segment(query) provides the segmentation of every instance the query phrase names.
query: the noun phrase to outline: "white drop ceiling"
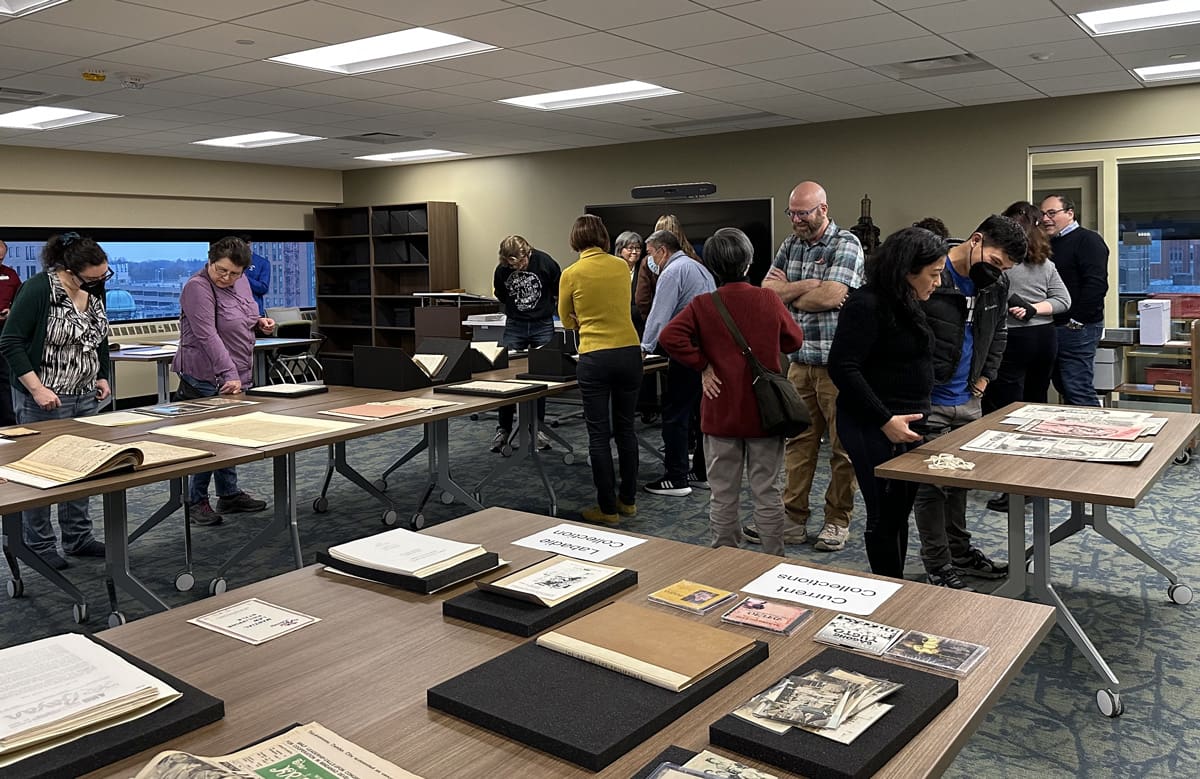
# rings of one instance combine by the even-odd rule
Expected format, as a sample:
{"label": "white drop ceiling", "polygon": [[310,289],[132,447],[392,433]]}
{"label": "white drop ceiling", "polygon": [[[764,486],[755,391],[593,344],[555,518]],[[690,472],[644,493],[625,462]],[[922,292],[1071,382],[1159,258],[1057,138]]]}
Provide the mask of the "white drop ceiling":
{"label": "white drop ceiling", "polygon": [[[353,157],[431,147],[487,156],[584,147],[1083,93],[1145,88],[1127,69],[1200,57],[1200,26],[1091,38],[1067,15],[1126,4],[1127,0],[430,0],[73,0],[38,13],[0,22],[0,112],[30,106],[4,90],[28,90],[56,96],[32,102],[123,115],[120,119],[54,131],[0,130],[0,144],[276,164],[345,170],[379,166]],[[492,44],[503,50],[439,62],[348,77],[263,61],[268,57],[405,29],[422,26]],[[497,104],[497,99],[634,79],[680,90],[680,95],[550,113]],[[882,65],[967,53],[986,63],[982,70],[902,80],[878,72]],[[257,149],[228,149],[192,145],[193,141],[268,130],[323,136],[324,141]],[[370,132],[401,136],[385,144],[343,139]],[[102,83],[82,79],[83,71],[105,73]]]}

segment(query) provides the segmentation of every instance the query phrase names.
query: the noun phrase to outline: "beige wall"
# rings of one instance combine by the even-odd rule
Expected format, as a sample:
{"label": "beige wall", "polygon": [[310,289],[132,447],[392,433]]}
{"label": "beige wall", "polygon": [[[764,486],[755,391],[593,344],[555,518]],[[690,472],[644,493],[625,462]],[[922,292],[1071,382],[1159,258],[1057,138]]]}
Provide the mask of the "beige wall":
{"label": "beige wall", "polygon": [[[1028,195],[1028,147],[1200,133],[1200,84],[897,115],[758,131],[575,150],[344,172],[343,185],[347,204],[376,204],[443,199],[459,203],[461,284],[473,292],[489,292],[498,241],[507,234],[518,232],[565,263],[574,258],[567,245],[569,226],[585,205],[627,202],[633,185],[707,180],[717,184],[719,199],[774,196],[778,212],[785,207],[787,192],[800,180],[812,178],[827,186],[832,216],[846,227],[857,221],[862,194],[871,195],[875,222],[886,233],[926,215],[941,216],[955,234],[964,234],[986,215]],[[788,232],[786,219],[779,212],[775,223],[776,242]]]}
{"label": "beige wall", "polygon": [[54,150],[0,145],[0,225],[27,227],[48,226],[166,228],[311,229],[311,211],[316,206],[336,204],[342,200],[341,173],[336,171],[172,158]]}

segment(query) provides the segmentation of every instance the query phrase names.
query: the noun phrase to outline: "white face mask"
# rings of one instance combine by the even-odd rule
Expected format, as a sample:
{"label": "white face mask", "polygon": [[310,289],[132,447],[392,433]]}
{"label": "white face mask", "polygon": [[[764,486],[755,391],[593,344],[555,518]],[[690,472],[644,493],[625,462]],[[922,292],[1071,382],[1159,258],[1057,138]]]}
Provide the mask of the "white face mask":
{"label": "white face mask", "polygon": [[646,262],[651,272],[656,276],[660,274],[660,269],[655,260],[653,254],[648,252],[646,255]]}

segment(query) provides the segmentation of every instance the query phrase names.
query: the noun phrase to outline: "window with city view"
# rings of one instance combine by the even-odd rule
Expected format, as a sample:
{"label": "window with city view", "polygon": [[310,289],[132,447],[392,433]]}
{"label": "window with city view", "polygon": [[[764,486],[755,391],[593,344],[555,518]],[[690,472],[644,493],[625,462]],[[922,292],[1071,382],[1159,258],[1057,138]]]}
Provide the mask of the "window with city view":
{"label": "window with city view", "polygon": [[1166,161],[1121,163],[1118,168],[1118,188],[1120,233],[1119,256],[1119,293],[1137,295],[1168,292],[1175,293],[1200,293],[1200,159],[1175,159]]}
{"label": "window with city view", "polygon": [[[114,276],[106,285],[106,306],[110,321],[123,321],[174,318],[179,317],[179,296],[183,283],[207,263],[208,241],[132,241],[96,239],[107,253]],[[311,307],[315,305],[314,248],[311,240],[252,241],[253,262],[260,262],[264,257],[271,265],[270,285],[264,301],[267,307]],[[8,252],[5,264],[15,269],[23,280],[42,270],[40,253],[45,241],[7,240]]]}

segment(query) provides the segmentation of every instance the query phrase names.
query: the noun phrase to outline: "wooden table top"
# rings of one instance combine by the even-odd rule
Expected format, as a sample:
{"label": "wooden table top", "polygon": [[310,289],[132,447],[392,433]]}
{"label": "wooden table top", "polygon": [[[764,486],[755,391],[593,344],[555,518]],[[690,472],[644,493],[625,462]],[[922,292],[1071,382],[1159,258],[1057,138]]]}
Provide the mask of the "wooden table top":
{"label": "wooden table top", "polygon": [[[1137,439],[1154,445],[1142,462],[1135,464],[1112,464],[965,451],[959,447],[988,430],[1013,430],[1014,426],[1000,424],[1000,419],[1025,404],[1015,403],[877,466],[876,476],[916,482],[1125,507],[1135,507],[1173,460],[1189,443],[1200,428],[1200,415],[1176,412],[1154,412],[1155,416],[1166,417],[1168,421],[1159,435]],[[922,460],[939,452],[951,454],[976,464],[971,471],[930,470]]]}
{"label": "wooden table top", "polygon": [[[810,638],[835,612],[820,610],[790,638],[727,625],[770,644],[769,659],[597,774],[426,707],[425,690],[521,644],[526,639],[441,616],[441,602],[472,587],[468,583],[429,597],[322,572],[314,565],[103,632],[100,637],[225,700],[226,719],[91,774],[95,777],[128,777],[161,749],[180,749],[203,755],[224,754],[294,723],[316,720],[345,737],[427,779],[493,779],[497,777],[628,777],[671,743],[698,751],[706,746],[708,725],[824,648]],[[1051,607],[907,582],[870,619],[990,645],[989,653],[960,684],[959,697],[877,775],[904,778],[941,774],[1054,623]],[[715,549],[654,538],[609,560],[639,571],[639,585],[619,598],[642,603],[648,593],[686,577],[734,591],[777,564],[780,559],[747,550]],[[186,620],[253,596],[319,617],[323,621],[257,647],[187,624]],[[482,543],[518,568],[545,555],[508,542],[559,524],[560,520],[494,507],[438,526],[433,535]],[[720,611],[693,618],[718,626]]]}

